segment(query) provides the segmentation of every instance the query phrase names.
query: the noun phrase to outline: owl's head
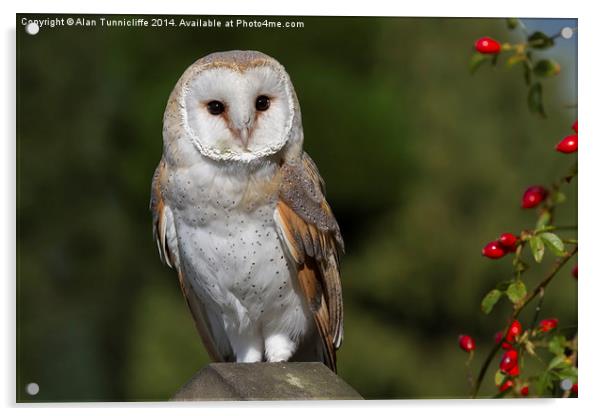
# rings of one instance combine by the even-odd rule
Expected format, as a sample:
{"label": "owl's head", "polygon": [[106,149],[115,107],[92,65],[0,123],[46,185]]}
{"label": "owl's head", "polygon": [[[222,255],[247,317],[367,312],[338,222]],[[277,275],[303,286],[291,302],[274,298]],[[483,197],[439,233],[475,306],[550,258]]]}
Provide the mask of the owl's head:
{"label": "owl's head", "polygon": [[211,54],[199,60],[186,70],[175,87],[167,107],[164,120],[164,134],[166,142],[176,139],[189,141],[180,145],[180,153],[183,148],[192,151],[186,144],[191,143],[194,150],[213,160],[233,160],[247,162],[278,153],[289,140],[302,140],[300,114],[297,99],[290,79],[283,66],[272,58],[260,52],[248,51],[231,51]]}

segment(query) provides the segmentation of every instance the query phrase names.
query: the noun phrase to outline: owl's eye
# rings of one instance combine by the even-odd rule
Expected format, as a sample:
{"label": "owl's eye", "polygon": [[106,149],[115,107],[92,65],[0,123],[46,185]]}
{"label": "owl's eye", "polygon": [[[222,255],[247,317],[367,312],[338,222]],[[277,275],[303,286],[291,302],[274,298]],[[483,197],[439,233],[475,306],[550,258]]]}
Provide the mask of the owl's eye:
{"label": "owl's eye", "polygon": [[256,97],[256,101],[255,106],[258,111],[265,111],[269,108],[270,104],[270,100],[267,96],[263,95]]}
{"label": "owl's eye", "polygon": [[218,115],[224,112],[225,108],[223,103],[219,101],[215,100],[213,100],[207,104],[207,108],[210,114],[214,115]]}

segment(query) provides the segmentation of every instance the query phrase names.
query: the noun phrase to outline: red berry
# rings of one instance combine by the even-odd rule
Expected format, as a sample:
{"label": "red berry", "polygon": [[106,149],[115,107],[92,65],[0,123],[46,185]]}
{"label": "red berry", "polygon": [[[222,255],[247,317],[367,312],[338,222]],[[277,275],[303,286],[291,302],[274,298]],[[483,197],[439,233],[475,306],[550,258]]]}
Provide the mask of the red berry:
{"label": "red berry", "polygon": [[574,383],[571,388],[571,392],[577,395],[578,393],[578,383]]}
{"label": "red berry", "polygon": [[545,319],[541,321],[540,320],[539,327],[540,331],[545,332],[551,331],[551,330],[556,328],[558,325],[558,319],[556,318],[548,318],[550,319]]}
{"label": "red berry", "polygon": [[504,233],[499,237],[498,241],[500,245],[508,249],[514,249],[516,246],[517,241],[517,237],[513,234],[509,233]]}
{"label": "red berry", "polygon": [[572,274],[575,279],[578,279],[578,265],[576,264],[572,270]]}
{"label": "red berry", "polygon": [[[499,367],[503,372],[510,373],[518,370],[518,352],[513,349],[505,351],[502,357]],[[516,374],[510,374],[513,375],[518,375]]]}
{"label": "red berry", "polygon": [[513,367],[510,368],[507,372],[508,375],[514,377],[518,376],[520,373],[519,367],[518,364]]}
{"label": "red berry", "polygon": [[476,346],[474,341],[471,336],[465,335],[460,335],[459,338],[459,344],[460,348],[461,348],[467,352],[469,352],[475,350]]}
{"label": "red berry", "polygon": [[486,245],[482,250],[482,255],[489,258],[493,259],[497,259],[502,257],[506,254],[506,250],[496,241],[497,242],[491,242]]}
{"label": "red berry", "polygon": [[523,396],[528,396],[529,394],[529,387],[527,384],[520,389],[520,394]]}
{"label": "red berry", "polygon": [[575,133],[578,133],[578,120],[575,120],[575,121],[572,126],[572,130],[573,129]]}
{"label": "red berry", "polygon": [[578,151],[578,135],[576,134],[566,136],[566,137],[559,142],[556,146],[556,150],[563,153],[572,153]]}
{"label": "red berry", "polygon": [[512,387],[514,383],[513,382],[513,381],[509,379],[499,386],[499,391],[502,392],[506,391],[507,390]]}
{"label": "red berry", "polygon": [[521,203],[522,208],[533,208],[540,204],[547,196],[548,192],[544,187],[540,186],[532,186],[527,188],[524,193],[522,199],[522,205]]}
{"label": "red berry", "polygon": [[501,49],[500,43],[493,39],[488,37],[484,37],[479,39],[475,42],[475,48],[479,53],[486,54],[498,54]]}
{"label": "red berry", "polygon": [[522,326],[518,320],[514,320],[511,324],[506,335],[506,341],[509,342],[515,342],[522,332]]}

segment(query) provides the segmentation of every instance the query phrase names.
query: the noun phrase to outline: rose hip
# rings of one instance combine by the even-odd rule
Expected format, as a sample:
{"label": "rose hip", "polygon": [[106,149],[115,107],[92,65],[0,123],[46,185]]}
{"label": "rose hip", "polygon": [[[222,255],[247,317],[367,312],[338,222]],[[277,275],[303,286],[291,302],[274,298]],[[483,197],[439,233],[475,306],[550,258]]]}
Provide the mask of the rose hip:
{"label": "rose hip", "polygon": [[514,234],[510,233],[502,233],[498,239],[499,244],[505,248],[509,250],[512,250],[516,248],[517,238]]}
{"label": "rose hip", "polygon": [[501,49],[500,43],[493,39],[489,37],[482,37],[475,42],[475,48],[479,53],[486,54],[498,54]]}
{"label": "rose hip", "polygon": [[458,340],[460,348],[462,348],[464,351],[469,352],[475,350],[476,346],[474,341],[471,336],[465,335],[460,335]]}
{"label": "rose hip", "polygon": [[565,137],[555,147],[557,151],[567,154],[576,152],[578,149],[578,134],[574,134]]}
{"label": "rose hip", "polygon": [[515,342],[521,334],[522,332],[522,326],[518,320],[514,320],[511,324],[506,335],[506,341],[509,342]]}
{"label": "rose hip", "polygon": [[524,193],[522,198],[522,202],[521,206],[526,209],[533,208],[539,205],[547,196],[548,192],[544,187],[536,185],[538,186],[532,186],[526,189]]}
{"label": "rose hip", "polygon": [[558,326],[558,319],[556,318],[548,318],[550,319],[545,319],[539,322],[539,328],[541,332],[546,332],[550,331],[554,329]]}
{"label": "rose hip", "polygon": [[506,250],[501,246],[501,244],[496,241],[488,243],[482,250],[482,255],[489,258],[493,259],[497,259],[502,257],[506,254]]}

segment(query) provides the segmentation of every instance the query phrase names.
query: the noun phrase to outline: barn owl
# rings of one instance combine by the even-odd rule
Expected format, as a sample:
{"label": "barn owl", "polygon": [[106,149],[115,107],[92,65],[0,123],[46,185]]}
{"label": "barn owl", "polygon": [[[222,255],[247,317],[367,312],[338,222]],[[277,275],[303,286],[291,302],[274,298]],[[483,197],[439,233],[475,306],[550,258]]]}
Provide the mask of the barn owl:
{"label": "barn owl", "polygon": [[153,176],[151,203],[154,235],[162,261],[177,271],[180,285],[204,345],[213,360],[242,362],[321,361],[336,372],[336,351],[343,341],[343,307],[338,258],[344,250],[339,227],[324,196],[324,183],[313,161],[302,149],[303,135],[299,103],[291,81],[283,66],[271,57],[256,51],[231,51],[214,53],[197,60],[182,75],[169,97],[163,120],[163,154]]}

